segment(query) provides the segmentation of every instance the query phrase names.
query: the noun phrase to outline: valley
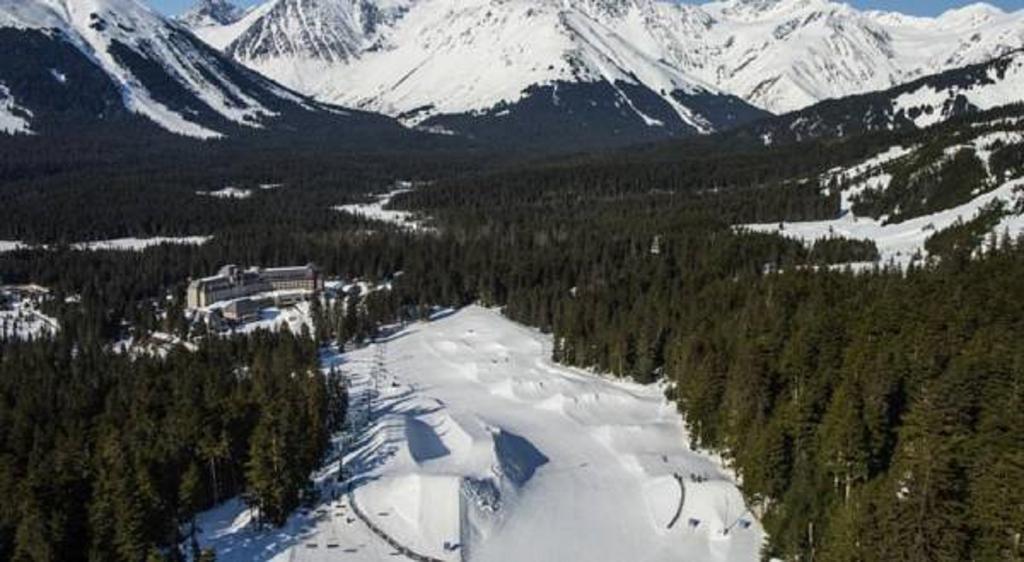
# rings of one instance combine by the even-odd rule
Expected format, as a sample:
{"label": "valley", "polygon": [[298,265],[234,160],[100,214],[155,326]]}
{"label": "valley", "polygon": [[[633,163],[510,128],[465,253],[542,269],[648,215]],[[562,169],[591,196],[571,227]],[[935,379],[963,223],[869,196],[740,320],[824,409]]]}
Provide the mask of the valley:
{"label": "valley", "polygon": [[270,560],[851,562],[1024,560],[1024,69],[1024,11],[957,0],[951,9],[881,0],[872,10],[857,0],[724,0],[691,4],[653,0],[251,0],[197,0],[187,11],[167,0],[0,0],[0,562],[200,562]]}

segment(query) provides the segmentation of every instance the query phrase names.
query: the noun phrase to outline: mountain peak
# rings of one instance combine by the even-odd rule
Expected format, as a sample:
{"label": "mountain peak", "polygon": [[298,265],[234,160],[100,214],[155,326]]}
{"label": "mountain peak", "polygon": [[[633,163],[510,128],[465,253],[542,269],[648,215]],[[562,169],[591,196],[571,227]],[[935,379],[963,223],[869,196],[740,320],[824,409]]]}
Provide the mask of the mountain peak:
{"label": "mountain peak", "polygon": [[797,11],[812,7],[826,7],[834,4],[828,0],[733,0],[720,3],[723,10],[734,15],[741,15],[749,17],[755,17],[767,15],[775,15]]}
{"label": "mountain peak", "polygon": [[244,11],[229,0],[198,0],[193,8],[180,17],[180,21],[191,27],[199,27],[213,25],[229,25],[238,21],[244,15]]}

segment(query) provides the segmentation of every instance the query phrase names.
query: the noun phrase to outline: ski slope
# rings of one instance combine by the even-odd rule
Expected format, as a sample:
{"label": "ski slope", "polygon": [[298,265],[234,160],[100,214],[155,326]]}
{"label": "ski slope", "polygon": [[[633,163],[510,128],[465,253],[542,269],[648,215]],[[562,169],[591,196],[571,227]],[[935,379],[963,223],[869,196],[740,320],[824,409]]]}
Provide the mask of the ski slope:
{"label": "ski slope", "polygon": [[351,380],[351,432],[337,437],[336,443],[347,445],[342,456],[347,482],[337,481],[338,461],[328,465],[316,478],[325,502],[304,514],[296,514],[282,530],[256,532],[243,505],[230,503],[201,517],[204,546],[216,548],[218,560],[373,560],[410,558],[409,553],[433,560],[515,561],[680,561],[756,560],[765,535],[749,511],[729,472],[715,458],[690,450],[682,418],[658,387],[607,379],[551,362],[551,338],[507,320],[494,310],[470,307],[426,323],[414,324],[375,344],[347,354],[325,356],[324,369],[337,367]]}

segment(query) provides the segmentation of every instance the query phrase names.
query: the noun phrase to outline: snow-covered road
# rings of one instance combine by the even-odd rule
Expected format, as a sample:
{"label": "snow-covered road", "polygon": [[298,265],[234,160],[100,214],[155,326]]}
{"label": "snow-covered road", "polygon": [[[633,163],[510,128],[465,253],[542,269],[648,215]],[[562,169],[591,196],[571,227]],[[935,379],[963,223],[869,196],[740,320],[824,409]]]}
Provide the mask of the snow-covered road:
{"label": "snow-covered road", "polygon": [[[682,419],[660,388],[607,379],[551,363],[551,338],[507,320],[494,310],[470,307],[431,322],[414,324],[383,341],[354,352],[325,359],[351,377],[353,430],[343,459],[355,500],[369,520],[395,542],[421,555],[444,560],[505,561],[558,561],[757,560],[764,533],[750,514],[730,475],[714,459],[690,450]],[[354,516],[332,466],[320,477],[327,501],[339,493],[340,501],[296,518],[271,541],[254,537],[249,548],[232,547],[238,540],[223,528],[244,529],[237,515],[225,519],[220,531],[208,522],[207,533],[222,536],[217,559],[378,560],[398,554]]]}

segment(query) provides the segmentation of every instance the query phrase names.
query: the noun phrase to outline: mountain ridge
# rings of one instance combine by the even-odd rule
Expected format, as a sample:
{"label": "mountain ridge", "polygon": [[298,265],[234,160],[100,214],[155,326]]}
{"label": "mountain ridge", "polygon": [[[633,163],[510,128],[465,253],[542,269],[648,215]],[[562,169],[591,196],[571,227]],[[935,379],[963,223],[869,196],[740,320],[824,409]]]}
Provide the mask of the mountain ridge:
{"label": "mountain ridge", "polygon": [[318,122],[335,127],[339,138],[351,132],[374,130],[401,135],[402,127],[387,118],[325,105],[288,89],[230,59],[190,34],[183,25],[167,19],[136,0],[0,0],[0,130],[20,134],[54,133],[71,135],[93,126],[157,128],[178,135],[204,140],[310,127]]}
{"label": "mountain ridge", "polygon": [[[300,33],[306,46],[333,43],[315,39],[321,31],[265,14],[268,8],[299,4],[341,10],[349,20],[374,7],[390,15],[366,31],[347,25],[344,56],[331,60],[297,51],[271,55],[254,46],[257,39],[236,27],[233,36],[211,41],[240,61],[317,98],[398,115],[414,107],[407,85],[425,72],[424,65],[448,69],[466,83],[479,77],[481,63],[440,65],[432,60],[447,57],[454,61],[452,49],[478,39],[475,28],[460,21],[474,15],[488,40],[508,49],[496,49],[486,63],[520,73],[532,70],[537,62],[516,57],[522,46],[516,38],[529,33],[536,59],[558,68],[571,48],[561,48],[553,36],[561,35],[568,43],[587,42],[569,28],[573,21],[590,21],[603,28],[600,38],[618,54],[632,49],[671,68],[676,81],[741,98],[756,107],[778,114],[803,108],[824,100],[884,89],[948,69],[989,60],[1024,45],[1024,11],[1009,13],[980,2],[930,19],[891,12],[859,10],[828,0],[728,0],[699,5],[678,4],[653,0],[533,0],[449,2],[444,0],[271,0],[253,9],[264,11],[262,28],[277,26],[276,35],[261,34],[257,40],[283,45]],[[443,110],[455,113],[485,109],[511,101],[530,86],[548,84],[565,77],[553,69],[552,73],[535,72],[528,82],[514,82],[513,92],[490,92]],[[380,67],[396,67],[396,59],[416,61],[390,73]],[[484,46],[466,45],[469,50],[484,52]],[[199,30],[201,37],[209,38],[213,30]],[[324,25],[333,32],[341,26]],[[429,105],[418,99],[414,106]],[[442,71],[434,69],[431,80]]]}

